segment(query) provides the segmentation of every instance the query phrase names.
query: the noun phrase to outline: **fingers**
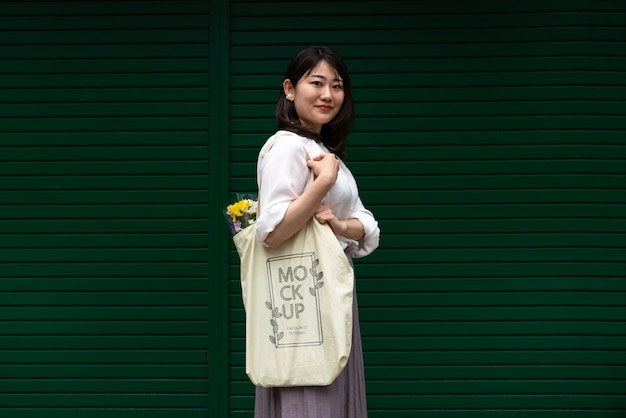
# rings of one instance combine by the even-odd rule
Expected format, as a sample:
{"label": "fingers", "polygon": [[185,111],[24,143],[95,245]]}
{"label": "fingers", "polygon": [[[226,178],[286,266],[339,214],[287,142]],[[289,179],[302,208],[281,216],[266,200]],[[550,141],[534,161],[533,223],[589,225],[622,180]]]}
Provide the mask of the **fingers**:
{"label": "fingers", "polygon": [[346,226],[345,222],[337,218],[332,210],[328,205],[320,205],[316,211],[314,215],[319,222],[323,224],[328,224],[331,228],[334,233],[340,235],[344,233]]}
{"label": "fingers", "polygon": [[339,161],[339,157],[336,156],[336,155],[329,152],[324,152],[322,153],[317,155],[311,158],[311,160],[316,161],[321,161],[325,159],[325,158],[332,159]]}
{"label": "fingers", "polygon": [[334,217],[334,214],[328,205],[320,205],[316,211],[315,214],[316,219],[321,223],[326,223]]}
{"label": "fingers", "polygon": [[315,214],[316,219],[321,223],[328,223],[332,226],[338,222],[338,220],[333,212],[328,205],[320,205]]}
{"label": "fingers", "polygon": [[322,153],[320,154],[315,156],[311,158],[311,159],[315,161],[319,161],[327,157],[329,158],[333,158],[338,159],[338,158],[335,154],[329,153]]}
{"label": "fingers", "polygon": [[334,154],[326,153],[315,156],[311,159],[307,161],[307,165],[312,169],[314,174],[316,178],[322,176],[328,179],[328,181],[333,185],[338,175],[339,169],[339,161],[335,158]]}

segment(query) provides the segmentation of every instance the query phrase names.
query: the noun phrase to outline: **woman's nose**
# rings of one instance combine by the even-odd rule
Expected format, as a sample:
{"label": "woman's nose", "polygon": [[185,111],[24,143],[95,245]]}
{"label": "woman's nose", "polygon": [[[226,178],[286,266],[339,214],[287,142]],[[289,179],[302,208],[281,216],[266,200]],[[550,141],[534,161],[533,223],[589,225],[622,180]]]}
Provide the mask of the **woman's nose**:
{"label": "woman's nose", "polygon": [[324,87],[321,92],[319,96],[323,99],[321,100],[330,100],[332,96],[331,92],[330,87]]}

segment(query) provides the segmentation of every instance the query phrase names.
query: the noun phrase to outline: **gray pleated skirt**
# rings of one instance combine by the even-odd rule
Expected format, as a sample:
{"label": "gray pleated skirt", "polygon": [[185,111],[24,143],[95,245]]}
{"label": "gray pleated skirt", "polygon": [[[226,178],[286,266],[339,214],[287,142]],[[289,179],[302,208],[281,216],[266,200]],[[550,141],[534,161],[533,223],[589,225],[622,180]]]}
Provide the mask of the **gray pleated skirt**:
{"label": "gray pleated skirt", "polygon": [[353,323],[351,352],[346,367],[331,385],[323,387],[286,387],[274,388],[256,387],[255,411],[254,418],[367,418],[366,394],[362,347],[356,293],[354,291],[353,306]]}

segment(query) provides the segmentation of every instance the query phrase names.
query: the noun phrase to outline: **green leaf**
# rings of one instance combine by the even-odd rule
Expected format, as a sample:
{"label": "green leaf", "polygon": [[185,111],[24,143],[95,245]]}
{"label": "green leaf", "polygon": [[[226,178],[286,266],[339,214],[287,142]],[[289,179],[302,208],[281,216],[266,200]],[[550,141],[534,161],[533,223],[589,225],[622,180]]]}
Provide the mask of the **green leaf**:
{"label": "green leaf", "polygon": [[273,308],[271,304],[271,303],[266,301],[265,304],[265,305],[268,309],[272,310]]}
{"label": "green leaf", "polygon": [[276,338],[275,340],[274,336],[270,335],[269,337],[270,341],[274,344],[276,344]]}

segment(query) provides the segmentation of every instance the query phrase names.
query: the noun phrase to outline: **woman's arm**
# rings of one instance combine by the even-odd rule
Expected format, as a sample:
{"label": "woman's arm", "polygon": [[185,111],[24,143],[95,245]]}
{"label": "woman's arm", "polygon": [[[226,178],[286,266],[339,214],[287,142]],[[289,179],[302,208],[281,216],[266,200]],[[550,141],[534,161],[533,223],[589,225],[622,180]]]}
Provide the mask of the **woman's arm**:
{"label": "woman's arm", "polygon": [[334,154],[326,153],[317,156],[307,162],[308,167],[312,170],[315,178],[312,184],[299,196],[295,199],[291,201],[281,222],[267,236],[264,243],[271,248],[277,247],[296,233],[314,216],[320,206],[323,199],[335,183],[339,169],[339,161],[335,158]]}

